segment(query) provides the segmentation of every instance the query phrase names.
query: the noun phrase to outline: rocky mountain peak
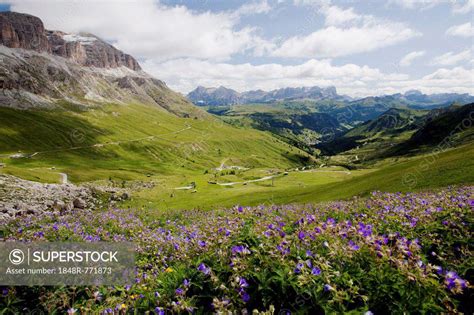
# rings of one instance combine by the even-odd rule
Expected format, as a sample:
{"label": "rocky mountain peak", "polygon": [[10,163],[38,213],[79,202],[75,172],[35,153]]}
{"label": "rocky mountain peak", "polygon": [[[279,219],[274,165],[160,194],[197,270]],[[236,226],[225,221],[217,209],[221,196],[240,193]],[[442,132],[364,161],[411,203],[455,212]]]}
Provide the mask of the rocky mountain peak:
{"label": "rocky mountain peak", "polygon": [[21,48],[30,50],[34,50],[38,52],[51,52],[49,43],[43,23],[39,18],[26,14],[11,12],[0,12],[0,44],[1,44],[10,48]]}
{"label": "rocky mountain peak", "polygon": [[131,56],[126,54],[94,35],[86,33],[70,34],[59,31],[54,31],[46,30],[42,22],[39,18],[26,14],[11,12],[0,12],[0,44],[12,48],[19,48],[41,52],[45,52],[60,56],[72,60],[77,63],[84,66],[102,68],[115,68],[124,66],[137,71],[142,70],[137,61]]}
{"label": "rocky mountain peak", "polygon": [[195,90],[191,91],[187,96],[191,101],[198,105],[208,105],[215,106],[239,104],[250,103],[265,103],[282,100],[313,99],[313,100],[330,99],[345,99],[346,97],[337,94],[336,88],[333,86],[322,88],[316,86],[308,87],[287,87],[268,91],[258,90],[246,91],[240,93],[234,90],[221,86],[217,88],[206,88],[199,85]]}

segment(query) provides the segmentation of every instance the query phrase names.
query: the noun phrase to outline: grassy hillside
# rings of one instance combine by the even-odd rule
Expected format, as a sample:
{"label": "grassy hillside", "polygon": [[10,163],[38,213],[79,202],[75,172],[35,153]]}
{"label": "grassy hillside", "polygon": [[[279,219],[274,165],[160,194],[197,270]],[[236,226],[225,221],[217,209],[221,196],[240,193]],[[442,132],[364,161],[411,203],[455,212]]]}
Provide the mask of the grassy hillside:
{"label": "grassy hillside", "polygon": [[295,102],[276,102],[269,104],[254,104],[236,105],[225,107],[209,107],[208,111],[219,116],[229,123],[239,126],[249,126],[259,130],[268,131],[281,137],[283,140],[308,152],[313,152],[311,146],[327,133],[338,132],[342,132],[348,128],[340,124],[336,118],[326,113],[319,112],[308,106],[303,102],[299,103]]}
{"label": "grassy hillside", "polygon": [[[379,152],[387,147],[406,139],[415,131],[422,126],[429,111],[408,109],[391,108],[378,117],[374,119],[365,122],[351,129],[345,133],[328,142],[316,145],[324,154],[333,155],[359,147],[363,148],[364,154],[372,151]],[[357,153],[362,156],[362,151]]]}
{"label": "grassy hillside", "polygon": [[445,140],[453,144],[466,143],[474,139],[474,131],[472,127],[472,118],[474,111],[474,104],[469,104],[458,107],[451,107],[439,113],[429,120],[406,141],[398,145],[389,151],[387,155],[401,155],[409,153],[415,153],[432,148]]}
{"label": "grassy hillside", "polygon": [[[265,133],[246,128],[238,128],[232,127],[210,116],[198,119],[190,118],[181,118],[154,107],[141,105],[110,105],[84,110],[68,106],[63,110],[32,110],[24,111],[5,108],[0,108],[0,162],[6,164],[0,171],[35,180],[52,181],[56,172],[65,172],[73,182],[78,182],[112,178],[122,180],[145,179],[156,174],[169,175],[193,173],[202,173],[209,169],[219,166],[223,158],[231,158],[242,167],[269,167],[286,168],[299,165],[308,158],[307,154]],[[24,157],[11,159],[11,155],[20,153]]]}
{"label": "grassy hillside", "polygon": [[[421,190],[459,184],[474,184],[474,162],[471,158],[474,154],[474,143],[433,155],[428,155],[412,158],[383,160],[370,169],[350,171],[339,167],[328,167],[311,169],[304,171],[290,171],[287,175],[279,174],[273,180],[243,184],[250,174],[244,172],[231,176],[220,176],[217,181],[232,181],[241,182],[231,186],[222,186],[207,183],[213,176],[209,174],[190,177],[183,176],[163,179],[156,187],[150,190],[144,190],[136,195],[136,199],[127,203],[128,206],[147,208],[153,213],[159,212],[169,209],[177,209],[198,208],[207,209],[232,206],[238,204],[243,205],[276,204],[315,202],[344,199],[357,195],[364,196],[375,190],[391,192],[406,192],[416,190]],[[172,188],[182,186],[192,181],[196,182],[196,190],[176,190]],[[255,170],[254,174],[259,172],[261,177],[264,170]]]}
{"label": "grassy hillside", "polygon": [[471,143],[466,145],[444,151],[432,153],[420,156],[398,160],[394,159],[383,160],[379,165],[376,165],[377,170],[345,181],[343,185],[335,184],[330,184],[316,188],[312,191],[302,191],[295,194],[291,201],[324,201],[344,198],[348,198],[354,195],[366,195],[372,191],[403,192],[413,191],[459,184],[474,184],[474,161],[471,156],[474,156],[474,144]]}
{"label": "grassy hillside", "polygon": [[[135,105],[121,106],[112,104],[104,107],[85,110],[69,108],[62,111],[22,111],[0,108],[0,162],[5,164],[0,172],[38,181],[59,182],[61,173],[66,173],[72,182],[94,181],[99,184],[120,186],[125,180],[128,185],[131,181],[152,181],[154,186],[134,192],[125,206],[163,211],[169,209],[201,208],[206,209],[235,205],[276,204],[333,200],[366,194],[373,190],[394,191],[407,191],[465,183],[474,183],[474,163],[471,158],[474,153],[474,144],[470,144],[434,155],[385,159],[367,169],[349,170],[339,167],[306,168],[302,170],[300,166],[313,164],[311,158],[305,153],[265,133],[244,127],[238,128],[230,126],[210,116],[199,119],[178,117],[149,106]],[[21,154],[17,159],[13,154]]]}

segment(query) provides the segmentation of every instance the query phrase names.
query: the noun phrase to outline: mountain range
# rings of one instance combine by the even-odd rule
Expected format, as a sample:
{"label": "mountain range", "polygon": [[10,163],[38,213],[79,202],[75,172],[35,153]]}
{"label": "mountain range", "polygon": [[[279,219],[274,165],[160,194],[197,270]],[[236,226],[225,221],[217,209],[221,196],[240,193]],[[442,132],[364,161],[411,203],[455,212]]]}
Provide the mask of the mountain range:
{"label": "mountain range", "polygon": [[333,100],[350,100],[350,97],[338,95],[335,87],[319,88],[321,87],[298,87],[294,88],[290,87],[283,88],[270,91],[256,90],[248,91],[240,93],[232,89],[221,86],[217,88],[208,88],[200,86],[186,95],[195,104],[201,106],[220,106],[251,103],[268,103],[283,100],[300,100],[304,99],[319,100],[324,100],[328,99]]}
{"label": "mountain range", "polygon": [[454,93],[424,94],[417,90],[411,90],[402,94],[400,93],[389,95],[375,96],[371,96],[358,99],[354,99],[348,96],[338,94],[336,88],[332,86],[324,88],[315,86],[311,87],[283,88],[270,91],[256,90],[244,92],[240,93],[232,89],[221,86],[217,88],[208,88],[200,86],[187,94],[187,98],[195,104],[199,106],[224,106],[240,104],[259,103],[269,103],[281,101],[300,101],[307,100],[315,102],[342,102],[348,105],[368,105],[375,106],[382,103],[386,107],[394,107],[390,105],[401,105],[421,108],[443,106],[456,102],[466,104],[474,101],[474,97],[466,93],[462,94]]}

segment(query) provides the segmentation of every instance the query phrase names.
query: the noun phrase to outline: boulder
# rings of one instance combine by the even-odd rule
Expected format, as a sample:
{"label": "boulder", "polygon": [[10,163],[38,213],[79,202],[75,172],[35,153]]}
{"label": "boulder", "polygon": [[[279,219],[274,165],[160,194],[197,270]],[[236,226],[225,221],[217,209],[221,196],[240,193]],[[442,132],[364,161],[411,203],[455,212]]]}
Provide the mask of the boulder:
{"label": "boulder", "polygon": [[74,208],[80,209],[84,209],[86,206],[86,204],[84,200],[80,198],[76,198],[73,200],[73,204]]}

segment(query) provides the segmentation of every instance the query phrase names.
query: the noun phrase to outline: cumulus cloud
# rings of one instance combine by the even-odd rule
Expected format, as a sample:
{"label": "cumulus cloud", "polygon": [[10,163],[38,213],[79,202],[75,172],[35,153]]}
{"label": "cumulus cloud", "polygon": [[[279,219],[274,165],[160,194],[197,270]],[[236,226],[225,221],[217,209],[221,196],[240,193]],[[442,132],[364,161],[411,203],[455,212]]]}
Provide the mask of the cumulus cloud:
{"label": "cumulus cloud", "polygon": [[420,57],[424,56],[426,52],[424,51],[414,51],[407,54],[400,60],[399,65],[402,66],[410,66],[415,59]]}
{"label": "cumulus cloud", "polygon": [[343,9],[337,6],[323,6],[321,11],[325,16],[325,25],[341,25],[348,22],[361,19],[361,16],[355,13],[353,8]]}
{"label": "cumulus cloud", "polygon": [[474,0],[457,0],[453,1],[443,0],[390,0],[389,3],[394,4],[406,9],[420,9],[422,10],[429,9],[442,4],[452,4],[451,11],[456,14],[465,14],[471,12],[474,8]]}
{"label": "cumulus cloud", "polygon": [[314,6],[329,5],[331,2],[331,0],[293,0],[293,3],[296,5],[305,5]]}
{"label": "cumulus cloud", "polygon": [[411,80],[385,81],[380,83],[380,87],[386,87],[403,92],[412,89],[415,87],[423,92],[428,94],[433,93],[443,93],[450,92],[474,94],[474,68],[467,69],[460,67],[456,67],[451,69],[443,68],[437,70],[418,79]]}
{"label": "cumulus cloud", "polygon": [[[303,63],[295,65],[283,65],[274,63],[258,65],[253,65],[249,63],[238,64],[218,63],[187,58],[187,59],[172,60],[162,63],[148,61],[143,64],[145,70],[153,74],[159,75],[173,88],[184,93],[188,92],[198,85],[209,86],[215,86],[224,85],[241,91],[253,89],[261,89],[268,90],[285,87],[312,86],[325,86],[334,85],[341,89],[354,92],[357,88],[367,86],[375,82],[383,80],[401,80],[409,78],[403,74],[391,74],[383,73],[379,69],[351,64],[336,66],[332,64],[331,60],[319,60],[311,59]],[[186,76],[179,75],[186,72]]]}
{"label": "cumulus cloud", "polygon": [[420,33],[411,29],[400,23],[385,21],[372,20],[366,21],[360,26],[353,26],[344,28],[332,26],[327,27],[314,32],[306,36],[298,36],[292,37],[284,41],[273,53],[274,56],[283,57],[336,57],[371,51],[396,44],[421,35]]}
{"label": "cumulus cloud", "polygon": [[184,57],[211,58],[224,60],[230,58],[233,54],[256,50],[260,52],[271,43],[260,37],[256,28],[248,26],[238,27],[240,17],[244,15],[263,13],[270,9],[267,2],[263,1],[247,4],[231,12],[195,12],[184,6],[166,6],[154,0],[142,0],[139,4],[133,1],[56,1],[52,0],[38,1],[8,0],[13,11],[29,13],[41,17],[47,28],[75,32],[81,31],[93,33],[110,41],[118,48],[138,57],[145,58],[158,58],[162,60]]}
{"label": "cumulus cloud", "polygon": [[470,21],[466,23],[458,25],[455,25],[449,28],[446,32],[446,34],[452,36],[469,37],[474,36],[474,28]]}
{"label": "cumulus cloud", "polygon": [[[474,70],[461,67],[450,69],[442,68],[421,77],[414,79],[405,74],[395,73],[385,73],[376,68],[351,64],[336,66],[329,60],[318,60],[312,59],[297,65],[283,65],[274,63],[258,65],[247,63],[239,64],[221,63],[185,58],[187,59],[172,60],[162,63],[156,63],[150,60],[143,65],[148,72],[161,76],[173,88],[183,93],[187,93],[199,85],[213,87],[222,85],[241,91],[260,89],[269,90],[285,87],[316,86],[336,86],[339,92],[355,97],[359,97],[404,92],[415,88],[427,93],[457,92],[474,94]],[[186,72],[186,76],[179,75]]]}
{"label": "cumulus cloud", "polygon": [[263,0],[258,2],[253,2],[246,4],[243,5],[235,11],[234,11],[233,15],[237,17],[239,17],[243,15],[247,15],[260,14],[267,13],[272,9],[267,0]]}
{"label": "cumulus cloud", "polygon": [[431,65],[444,66],[452,66],[457,64],[463,61],[466,61],[471,59],[471,51],[468,49],[458,53],[450,52],[448,52],[442,55],[436,57],[432,59],[431,64]]}
{"label": "cumulus cloud", "polygon": [[407,9],[427,9],[443,3],[444,3],[448,2],[444,0],[391,0],[390,3],[399,5],[400,6]]}
{"label": "cumulus cloud", "polygon": [[453,12],[455,13],[462,14],[466,14],[474,10],[474,0],[468,0],[463,3],[454,2]]}
{"label": "cumulus cloud", "polygon": [[315,31],[308,35],[302,36],[294,36],[285,40],[273,51],[272,55],[279,57],[314,58],[331,58],[373,51],[377,49],[393,45],[421,35],[422,34],[410,28],[403,23],[378,18],[372,15],[360,14],[355,11],[353,7],[345,8],[331,4],[331,1],[312,0],[295,0],[295,4],[311,5],[321,14],[324,16],[326,27]]}

